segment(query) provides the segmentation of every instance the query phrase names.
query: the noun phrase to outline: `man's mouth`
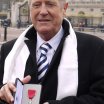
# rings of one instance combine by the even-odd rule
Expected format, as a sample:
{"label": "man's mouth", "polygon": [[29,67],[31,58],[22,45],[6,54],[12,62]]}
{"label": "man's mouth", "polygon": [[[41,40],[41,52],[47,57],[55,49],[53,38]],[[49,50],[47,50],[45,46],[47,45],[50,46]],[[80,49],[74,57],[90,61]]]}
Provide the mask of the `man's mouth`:
{"label": "man's mouth", "polygon": [[45,19],[40,19],[37,21],[42,22],[49,22],[51,20]]}

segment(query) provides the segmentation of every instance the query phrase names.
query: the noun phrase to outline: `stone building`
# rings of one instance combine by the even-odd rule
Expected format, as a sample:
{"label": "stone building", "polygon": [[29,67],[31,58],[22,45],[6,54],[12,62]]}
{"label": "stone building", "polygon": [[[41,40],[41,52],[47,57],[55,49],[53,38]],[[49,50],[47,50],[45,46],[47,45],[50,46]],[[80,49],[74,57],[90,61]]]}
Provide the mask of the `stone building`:
{"label": "stone building", "polygon": [[25,18],[30,17],[26,15],[29,15],[27,5],[27,3],[28,5],[27,0],[0,0],[0,22],[5,20],[9,20],[7,19],[11,20],[12,26],[16,26],[17,25],[17,21],[21,19],[22,19],[23,22],[25,22],[29,20]]}
{"label": "stone building", "polygon": [[78,26],[82,24],[82,25],[87,26],[93,26],[104,25],[104,0],[67,0],[69,3],[69,5],[66,15],[71,21],[74,26]]}
{"label": "stone building", "polygon": [[11,18],[12,26],[15,26],[19,24],[17,23],[20,23],[22,27],[24,23],[25,26],[25,23],[29,23],[29,12],[28,1],[26,0],[20,0],[22,1],[16,0],[18,1],[12,2],[11,7]]}
{"label": "stone building", "polygon": [[[66,17],[72,22],[73,26],[77,26],[81,25],[88,26],[93,26],[104,25],[104,0],[67,0],[69,4],[69,5],[68,9],[66,13]],[[26,25],[26,23],[30,23],[29,12],[28,4],[28,0],[0,0],[0,19],[3,18],[10,18],[12,23],[12,26],[16,26],[17,25],[17,21],[21,21],[22,25]]]}
{"label": "stone building", "polygon": [[10,0],[0,0],[0,19],[6,19],[8,15],[8,12],[10,8]]}

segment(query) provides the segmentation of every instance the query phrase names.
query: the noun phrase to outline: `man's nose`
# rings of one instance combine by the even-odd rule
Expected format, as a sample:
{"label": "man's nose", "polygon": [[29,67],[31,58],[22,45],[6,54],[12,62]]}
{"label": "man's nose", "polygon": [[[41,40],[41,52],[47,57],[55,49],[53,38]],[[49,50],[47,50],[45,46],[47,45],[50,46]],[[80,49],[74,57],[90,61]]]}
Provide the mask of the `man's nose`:
{"label": "man's nose", "polygon": [[48,13],[48,12],[47,8],[45,4],[44,3],[41,7],[40,14],[43,15],[47,15]]}

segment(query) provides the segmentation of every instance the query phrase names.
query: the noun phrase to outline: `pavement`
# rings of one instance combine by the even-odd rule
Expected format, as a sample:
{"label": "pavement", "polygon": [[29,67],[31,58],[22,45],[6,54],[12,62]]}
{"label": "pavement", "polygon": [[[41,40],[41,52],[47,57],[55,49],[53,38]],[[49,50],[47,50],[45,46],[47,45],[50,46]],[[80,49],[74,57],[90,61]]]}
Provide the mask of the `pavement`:
{"label": "pavement", "polygon": [[16,38],[20,36],[19,35],[26,29],[24,28],[19,28],[21,29],[10,27],[7,28],[7,34],[6,39],[5,41],[4,35],[4,31],[5,31],[3,27],[0,27],[0,47],[1,49],[1,45],[6,42]]}
{"label": "pavement", "polygon": [[[0,44],[1,44],[8,41],[9,41],[18,37],[25,29],[26,28],[21,28],[17,29],[19,28],[8,27],[7,30],[7,39],[5,42],[4,38],[4,28],[2,27],[0,27]],[[86,33],[97,36],[103,39],[104,39],[104,32],[96,31],[89,31],[85,29],[83,30],[85,31],[79,31],[85,33]]]}
{"label": "pavement", "polygon": [[2,27],[0,27],[0,43],[1,43],[12,40],[13,39],[18,37],[25,29],[26,28],[19,28],[21,29],[10,27],[7,28],[7,34],[6,39],[5,41],[4,36],[5,32],[4,34],[5,29]]}

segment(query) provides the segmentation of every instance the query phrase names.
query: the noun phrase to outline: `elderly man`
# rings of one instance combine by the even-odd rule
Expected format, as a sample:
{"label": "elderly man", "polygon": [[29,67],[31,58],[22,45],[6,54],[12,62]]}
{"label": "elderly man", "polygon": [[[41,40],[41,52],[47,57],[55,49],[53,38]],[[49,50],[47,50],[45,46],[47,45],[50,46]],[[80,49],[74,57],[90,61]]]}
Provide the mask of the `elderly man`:
{"label": "elderly man", "polygon": [[0,99],[7,102],[10,104],[14,101],[14,99],[11,93],[16,91],[16,88],[14,84],[16,78],[20,78],[23,83],[28,83],[41,84],[42,88],[40,100],[40,104],[46,103],[53,104],[104,104],[104,41],[96,37],[82,33],[74,32],[73,28],[68,20],[64,18],[66,9],[68,5],[65,0],[29,0],[30,11],[30,15],[32,23],[33,24],[24,31],[17,40],[13,40],[2,45],[1,51],[0,66],[0,82],[1,86],[0,93]]}

